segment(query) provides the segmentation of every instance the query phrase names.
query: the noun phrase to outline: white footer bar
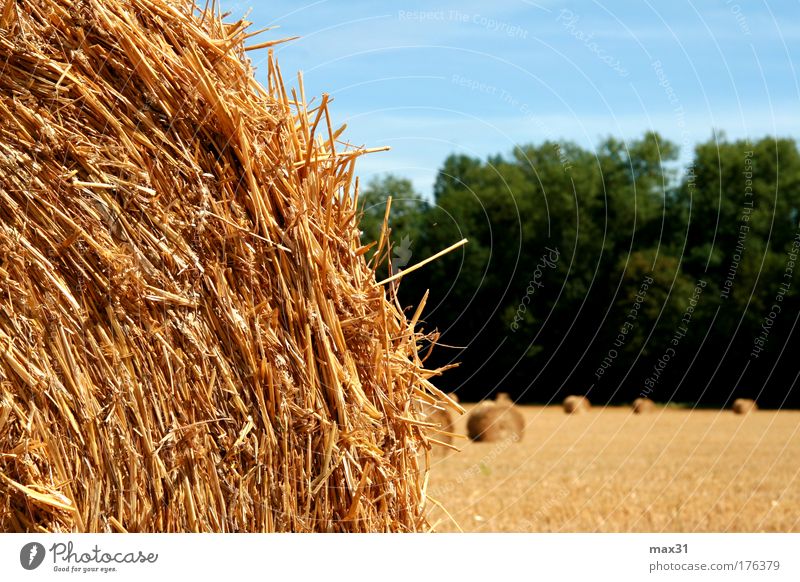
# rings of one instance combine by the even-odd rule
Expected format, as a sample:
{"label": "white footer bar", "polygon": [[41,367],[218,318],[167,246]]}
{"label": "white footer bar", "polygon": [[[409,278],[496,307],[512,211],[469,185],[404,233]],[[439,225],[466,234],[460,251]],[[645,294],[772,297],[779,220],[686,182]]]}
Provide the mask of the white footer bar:
{"label": "white footer bar", "polygon": [[666,580],[739,580],[800,581],[800,534],[431,534],[427,535],[173,534],[115,534],[51,535],[0,534],[0,580],[91,580],[126,581],[185,580],[235,582],[256,576],[258,580],[342,582],[400,580],[504,581],[573,580],[655,581]]}

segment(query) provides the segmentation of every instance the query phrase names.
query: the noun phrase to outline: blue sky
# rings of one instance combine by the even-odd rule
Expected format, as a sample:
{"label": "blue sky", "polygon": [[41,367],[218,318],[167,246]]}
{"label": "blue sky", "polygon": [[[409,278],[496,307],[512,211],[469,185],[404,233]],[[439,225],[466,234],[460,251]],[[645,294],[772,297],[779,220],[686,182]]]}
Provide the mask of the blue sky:
{"label": "blue sky", "polygon": [[[360,158],[359,173],[364,179],[388,171],[411,178],[419,191],[428,194],[444,157],[455,152],[481,157],[510,152],[516,143],[537,143],[545,140],[572,141],[593,149],[605,135],[634,139],[650,128],[682,145],[682,162],[689,160],[694,143],[711,138],[713,129],[722,130],[731,139],[769,135],[797,138],[800,133],[800,0],[617,1],[579,2],[504,0],[493,2],[384,2],[319,0],[310,2],[224,0],[221,7],[239,18],[249,9],[254,29],[272,25],[281,27],[257,37],[263,39],[300,35],[299,39],[275,49],[286,81],[294,85],[295,72],[302,69],[307,96],[329,93],[334,99],[331,109],[335,124],[348,123],[344,137],[355,145],[390,146],[393,150]],[[250,53],[257,68],[266,56],[266,50]]]}

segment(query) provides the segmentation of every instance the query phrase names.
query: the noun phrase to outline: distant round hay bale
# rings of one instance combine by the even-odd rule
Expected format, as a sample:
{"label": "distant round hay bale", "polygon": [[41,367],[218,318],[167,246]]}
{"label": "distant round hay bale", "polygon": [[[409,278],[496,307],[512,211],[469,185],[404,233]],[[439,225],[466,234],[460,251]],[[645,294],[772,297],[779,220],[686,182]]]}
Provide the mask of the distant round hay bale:
{"label": "distant round hay bale", "polygon": [[590,401],[584,396],[571,395],[566,397],[563,403],[563,409],[568,414],[576,414],[586,412],[588,412],[591,407]]}
{"label": "distant round hay bale", "polygon": [[477,405],[471,412],[467,421],[467,430],[469,438],[474,441],[483,442],[496,442],[508,439],[514,442],[520,441],[524,431],[524,420],[521,414],[510,400],[501,399],[495,402],[485,401]]}
{"label": "distant round hay bale", "polygon": [[504,392],[499,392],[495,394],[495,403],[513,406],[514,402],[508,393]]}
{"label": "distant round hay bale", "polygon": [[636,398],[633,403],[633,412],[636,414],[643,414],[652,412],[655,408],[655,403],[651,400],[647,398]]}
{"label": "distant round hay bale", "polygon": [[505,406],[509,408],[508,415],[509,413],[511,419],[515,422],[520,435],[524,432],[525,421],[522,415],[516,407],[509,394],[504,392],[496,393],[495,400],[495,404],[499,406]]}
{"label": "distant round hay bale", "polygon": [[759,409],[755,401],[751,399],[746,399],[740,398],[735,400],[732,406],[732,409],[734,413],[742,415],[746,414]]}

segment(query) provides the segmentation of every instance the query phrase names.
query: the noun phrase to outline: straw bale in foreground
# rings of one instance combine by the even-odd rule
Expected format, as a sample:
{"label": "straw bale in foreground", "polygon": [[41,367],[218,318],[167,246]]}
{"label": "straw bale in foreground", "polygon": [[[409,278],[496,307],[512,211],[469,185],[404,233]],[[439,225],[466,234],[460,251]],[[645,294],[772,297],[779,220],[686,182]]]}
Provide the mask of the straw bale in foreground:
{"label": "straw bale in foreground", "polygon": [[186,0],[0,0],[0,305],[0,531],[416,531],[426,529],[418,452],[431,447],[413,410],[419,400],[443,398],[431,385],[416,350],[422,338],[375,277],[359,238],[353,161],[364,151],[345,147],[327,114],[327,96],[309,105],[302,90],[288,92],[271,55],[263,63],[266,86],[258,85],[245,53],[246,23],[225,24],[212,12],[201,13]]}

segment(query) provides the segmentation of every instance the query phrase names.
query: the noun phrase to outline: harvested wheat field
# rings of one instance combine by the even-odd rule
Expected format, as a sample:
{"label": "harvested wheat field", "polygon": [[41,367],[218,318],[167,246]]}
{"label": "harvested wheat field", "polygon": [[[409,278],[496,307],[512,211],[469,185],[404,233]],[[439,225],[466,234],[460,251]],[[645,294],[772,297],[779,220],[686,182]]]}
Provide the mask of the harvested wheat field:
{"label": "harvested wheat field", "polygon": [[[465,439],[455,442],[463,451],[438,456],[433,465],[429,493],[446,507],[459,526],[438,509],[431,512],[438,531],[502,532],[657,532],[664,531],[733,532],[747,531],[800,532],[800,411],[759,411],[743,417],[730,411],[662,409],[645,416],[634,415],[630,408],[596,408],[584,415],[565,416],[560,406],[543,407],[521,406],[527,424],[522,442],[473,443]],[[456,431],[465,434],[465,415],[456,424]]]}

